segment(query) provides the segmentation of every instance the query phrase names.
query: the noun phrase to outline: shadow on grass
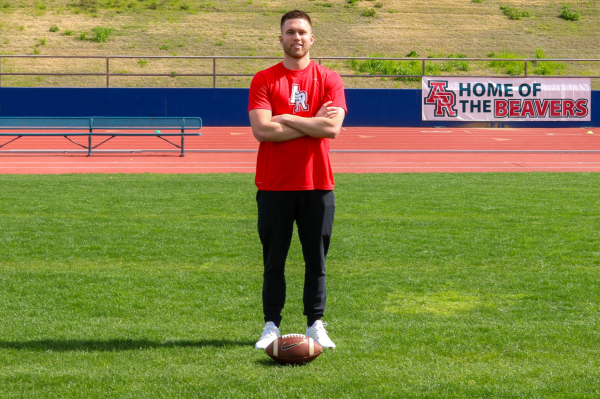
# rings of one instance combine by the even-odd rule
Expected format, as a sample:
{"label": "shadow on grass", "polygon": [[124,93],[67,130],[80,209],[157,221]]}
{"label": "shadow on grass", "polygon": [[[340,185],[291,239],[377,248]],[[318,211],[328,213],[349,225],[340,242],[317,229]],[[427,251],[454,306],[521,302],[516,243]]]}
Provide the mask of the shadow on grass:
{"label": "shadow on grass", "polygon": [[267,367],[284,368],[300,367],[305,367],[310,363],[296,364],[285,364],[283,365],[278,363],[272,359],[267,357],[268,358],[262,358],[254,361],[255,364]]}
{"label": "shadow on grass", "polygon": [[5,349],[32,350],[64,352],[69,351],[96,351],[100,352],[109,351],[117,351],[140,350],[152,348],[212,347],[221,348],[230,348],[242,346],[253,347],[254,341],[212,340],[182,340],[159,342],[149,340],[139,339],[87,340],[56,340],[48,339],[46,340],[18,341],[0,341],[0,348]]}
{"label": "shadow on grass", "polygon": [[[268,358],[262,358],[255,361],[255,363],[262,366],[279,368],[286,367],[291,367],[291,365],[281,365],[273,360],[273,359],[266,357]],[[303,365],[299,365],[300,367]]]}

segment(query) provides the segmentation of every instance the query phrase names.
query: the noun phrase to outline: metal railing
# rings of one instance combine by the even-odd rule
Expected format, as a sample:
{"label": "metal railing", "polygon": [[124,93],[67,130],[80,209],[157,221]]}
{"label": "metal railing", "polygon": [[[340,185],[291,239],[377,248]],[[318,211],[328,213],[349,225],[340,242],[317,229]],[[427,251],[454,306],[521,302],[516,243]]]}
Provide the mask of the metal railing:
{"label": "metal railing", "polygon": [[[283,57],[243,56],[72,56],[50,55],[0,55],[0,86],[2,86],[2,76],[102,76],[106,78],[106,87],[110,87],[110,77],[134,76],[139,77],[212,77],[213,88],[217,88],[217,77],[251,77],[255,74],[223,73],[217,73],[217,60],[276,60],[280,61]],[[600,79],[600,75],[534,75],[528,74],[528,64],[539,62],[600,62],[600,59],[548,59],[526,58],[517,59],[495,58],[396,58],[362,57],[314,57],[313,60],[321,64],[323,60],[335,60],[346,61],[350,60],[365,61],[418,61],[422,63],[421,74],[417,75],[384,75],[362,74],[340,74],[341,77],[374,78],[380,77],[391,78],[418,78],[426,76],[426,63],[432,61],[481,61],[489,62],[493,61],[506,62],[524,62],[523,75],[511,76],[512,77],[534,77],[585,78]],[[66,73],[52,72],[48,73],[40,72],[2,72],[2,59],[31,58],[39,59],[43,58],[60,59],[101,59],[106,61],[106,67],[105,72],[97,73]],[[114,59],[175,59],[180,60],[185,59],[212,60],[212,73],[194,73],[190,74],[168,73],[126,73],[110,72],[110,61]],[[473,76],[486,78],[501,77],[508,75],[452,75],[434,75],[449,77],[462,77]]]}

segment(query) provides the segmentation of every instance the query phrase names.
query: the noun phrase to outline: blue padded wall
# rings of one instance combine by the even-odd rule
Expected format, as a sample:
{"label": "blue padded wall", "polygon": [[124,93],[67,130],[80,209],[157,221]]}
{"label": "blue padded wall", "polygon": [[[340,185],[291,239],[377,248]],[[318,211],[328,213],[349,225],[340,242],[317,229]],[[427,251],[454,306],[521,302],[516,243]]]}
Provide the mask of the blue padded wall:
{"label": "blue padded wall", "polygon": [[[204,126],[248,126],[247,108],[248,104],[248,89],[202,88],[19,88],[5,87],[0,89],[0,116],[190,116],[202,117]],[[600,91],[593,91],[591,102],[592,122],[575,121],[569,122],[502,122],[498,123],[476,122],[421,122],[421,89],[346,89],[348,112],[344,126],[431,127],[435,126],[458,127],[569,127],[600,126]]]}

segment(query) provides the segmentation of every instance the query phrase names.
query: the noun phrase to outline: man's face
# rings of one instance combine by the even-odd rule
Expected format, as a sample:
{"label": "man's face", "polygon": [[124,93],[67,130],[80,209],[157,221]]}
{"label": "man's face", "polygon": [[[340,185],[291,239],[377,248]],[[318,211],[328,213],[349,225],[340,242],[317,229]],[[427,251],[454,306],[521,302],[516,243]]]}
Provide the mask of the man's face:
{"label": "man's face", "polygon": [[282,34],[280,37],[280,43],[282,46],[285,53],[289,56],[295,58],[303,58],[309,51],[311,46],[314,42],[314,36],[310,24],[305,19],[290,19],[285,21],[282,27]]}

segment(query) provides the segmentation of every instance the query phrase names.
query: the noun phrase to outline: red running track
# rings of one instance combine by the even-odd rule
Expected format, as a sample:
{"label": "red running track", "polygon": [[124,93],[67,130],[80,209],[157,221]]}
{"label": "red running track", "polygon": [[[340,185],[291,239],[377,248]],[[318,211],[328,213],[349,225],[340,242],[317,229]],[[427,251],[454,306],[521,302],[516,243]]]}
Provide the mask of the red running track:
{"label": "red running track", "polygon": [[[551,129],[506,129],[394,128],[364,128],[345,128],[337,139],[331,141],[331,159],[334,173],[458,172],[561,171],[600,172],[600,129],[579,128]],[[203,137],[186,137],[186,156],[182,158],[175,152],[157,152],[173,149],[168,143],[154,137],[118,137],[101,146],[102,150],[132,150],[131,153],[96,153],[91,157],[72,151],[80,148],[61,137],[40,137],[22,138],[0,149],[0,174],[55,173],[215,173],[232,172],[253,173],[255,169],[257,143],[248,127],[206,127],[201,130]],[[64,150],[63,153],[20,153],[19,150]],[[82,142],[86,143],[86,138],[73,138]],[[105,138],[98,138],[94,143],[98,143]],[[591,129],[595,134],[586,134]]]}

